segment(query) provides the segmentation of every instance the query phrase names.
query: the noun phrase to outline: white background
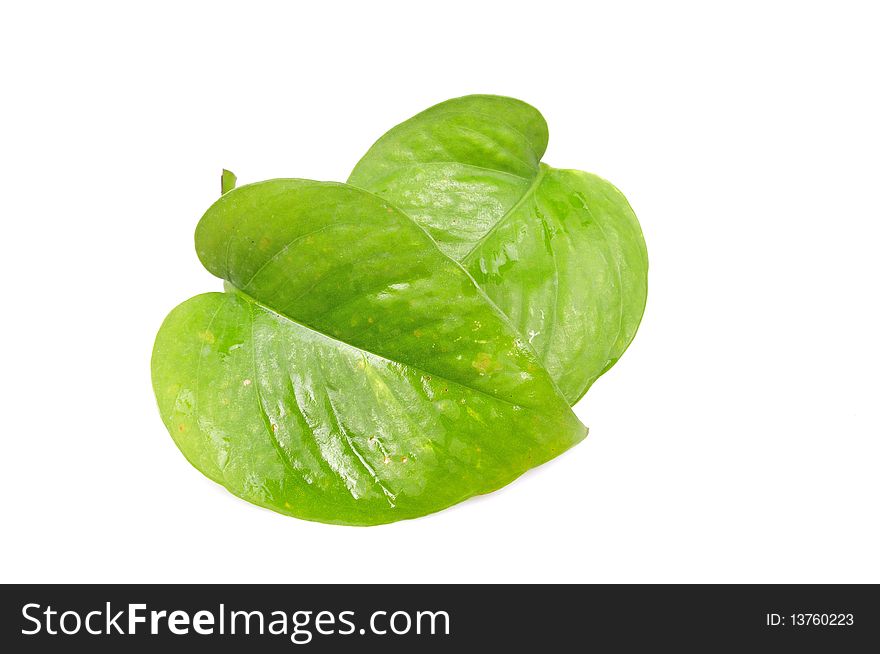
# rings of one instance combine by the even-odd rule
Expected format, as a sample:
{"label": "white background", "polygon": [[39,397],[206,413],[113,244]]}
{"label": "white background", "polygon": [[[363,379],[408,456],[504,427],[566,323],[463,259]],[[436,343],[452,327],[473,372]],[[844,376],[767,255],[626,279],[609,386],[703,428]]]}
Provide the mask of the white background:
{"label": "white background", "polygon": [[[2,211],[2,526],[0,580],[10,582],[91,581],[100,582],[880,582],[878,375],[878,267],[880,156],[877,17],[866,3],[696,3],[446,2],[142,3],[7,3],[0,16]],[[222,287],[198,263],[192,241],[196,221],[218,194],[220,167],[234,169],[242,183],[280,176],[343,180],[362,153],[389,127],[438,101],[473,92],[508,94],[537,105],[551,125],[547,163],[597,172],[624,190],[641,220],[651,259],[649,303],[638,337],[619,363],[576,408],[592,434],[582,445],[500,491],[426,518],[375,528],[339,528],[286,518],[240,501],[190,467],[172,443],[158,415],[150,384],[149,361],[153,338],[167,311],[194,294]]]}

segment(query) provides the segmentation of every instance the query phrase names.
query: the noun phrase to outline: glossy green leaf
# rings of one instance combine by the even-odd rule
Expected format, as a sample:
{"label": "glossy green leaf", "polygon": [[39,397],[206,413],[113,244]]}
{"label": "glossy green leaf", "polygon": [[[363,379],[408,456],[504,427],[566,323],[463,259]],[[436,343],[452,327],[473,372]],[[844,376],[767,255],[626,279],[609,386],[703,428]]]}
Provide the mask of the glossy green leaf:
{"label": "glossy green leaf", "polygon": [[627,201],[614,185],[582,171],[556,169],[540,163],[548,141],[547,125],[537,109],[515,99],[477,94],[441,103],[396,126],[375,143],[353,170],[348,182],[382,196],[422,225],[446,253],[459,261],[531,344],[571,404],[581,397],[595,380],[615,363],[633,339],[644,309],[647,289],[647,255],[639,224]]}
{"label": "glossy green leaf", "polygon": [[322,522],[367,525],[420,516],[499,487],[580,441],[587,434],[530,346],[459,265],[443,254],[425,232],[402,212],[373,195],[346,185],[295,180],[273,180],[229,190],[210,208],[197,226],[196,249],[206,269],[226,281],[226,292],[202,294],[181,304],[167,317],[157,337],[152,358],[153,385],[166,426],[186,458],[203,473],[246,500],[286,514]]}

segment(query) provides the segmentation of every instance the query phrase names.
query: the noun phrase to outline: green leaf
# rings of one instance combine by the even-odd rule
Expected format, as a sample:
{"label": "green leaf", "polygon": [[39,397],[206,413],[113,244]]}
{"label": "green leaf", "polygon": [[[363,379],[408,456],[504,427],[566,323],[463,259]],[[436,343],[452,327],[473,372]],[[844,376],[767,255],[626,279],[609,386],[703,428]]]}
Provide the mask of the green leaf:
{"label": "green leaf", "polygon": [[554,169],[540,162],[547,144],[547,125],[538,111],[522,101],[496,96],[474,95],[443,102],[394,127],[374,144],[351,173],[349,183],[380,195],[420,223],[447,254],[460,262],[488,295],[497,304],[534,348],[570,403],[576,402],[596,379],[617,361],[634,337],[644,309],[647,290],[647,254],[638,221],[623,195],[611,183],[581,171]]}
{"label": "green leaf", "polygon": [[346,185],[295,180],[276,180],[244,186],[224,194],[207,212],[196,229],[196,250],[206,269],[226,281],[226,292],[200,295],[173,309],[157,335],[152,362],[153,385],[166,426],[186,458],[203,473],[246,500],[289,515],[330,523],[371,525],[420,516],[499,487],[577,443],[587,434],[528,344],[460,266],[443,254],[425,232],[404,214],[373,195]]}

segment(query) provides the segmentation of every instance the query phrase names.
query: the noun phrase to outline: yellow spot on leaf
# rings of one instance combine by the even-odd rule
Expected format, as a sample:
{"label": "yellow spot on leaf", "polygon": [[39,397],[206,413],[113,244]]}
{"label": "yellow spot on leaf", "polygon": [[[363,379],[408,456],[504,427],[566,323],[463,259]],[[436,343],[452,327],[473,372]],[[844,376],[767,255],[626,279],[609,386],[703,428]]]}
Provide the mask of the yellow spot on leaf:
{"label": "yellow spot on leaf", "polygon": [[242,383],[244,386],[248,386],[252,383],[250,379],[244,379]]}
{"label": "yellow spot on leaf", "polygon": [[204,342],[212,345],[215,341],[215,335],[209,330],[205,330],[199,333],[199,338]]}
{"label": "yellow spot on leaf", "polygon": [[486,374],[501,369],[501,365],[493,360],[490,354],[483,352],[479,352],[472,363],[472,366],[481,374]]}

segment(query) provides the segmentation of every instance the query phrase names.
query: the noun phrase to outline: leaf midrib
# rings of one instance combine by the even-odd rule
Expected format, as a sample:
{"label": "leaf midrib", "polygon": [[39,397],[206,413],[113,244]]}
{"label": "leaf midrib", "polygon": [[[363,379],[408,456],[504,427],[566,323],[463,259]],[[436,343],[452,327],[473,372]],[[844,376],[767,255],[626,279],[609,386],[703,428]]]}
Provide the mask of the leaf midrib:
{"label": "leaf midrib", "polygon": [[459,260],[463,263],[507,220],[511,216],[524,205],[527,200],[532,197],[545,176],[550,167],[542,162],[540,163],[538,171],[529,187],[524,191],[522,195],[493,225]]}
{"label": "leaf midrib", "polygon": [[[228,294],[237,295],[246,301],[258,307],[262,310],[283,320],[288,321],[320,337],[334,342],[393,364],[403,365],[424,376],[429,376],[455,384],[461,387],[511,406],[531,411],[538,411],[535,407],[511,401],[458,380],[452,379],[446,376],[411,364],[407,362],[394,360],[326,333],[316,328],[275,310],[245,292],[227,280],[225,284]],[[554,392],[560,393],[554,387]]]}

